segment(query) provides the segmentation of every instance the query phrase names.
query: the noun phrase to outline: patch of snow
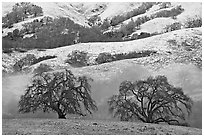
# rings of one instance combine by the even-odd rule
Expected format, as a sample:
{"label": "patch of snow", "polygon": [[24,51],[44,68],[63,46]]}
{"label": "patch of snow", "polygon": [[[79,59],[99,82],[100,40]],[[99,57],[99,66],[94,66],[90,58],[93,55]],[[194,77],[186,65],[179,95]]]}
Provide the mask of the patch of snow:
{"label": "patch of snow", "polygon": [[147,12],[152,12],[156,11],[160,9],[160,7],[157,3],[157,5],[153,5]]}
{"label": "patch of snow", "polygon": [[149,21],[146,22],[140,26],[140,31],[145,32],[147,32],[151,34],[158,33],[159,33],[159,34],[164,32],[164,28],[168,25],[170,25],[176,22],[177,22],[177,21],[171,18],[157,18],[153,19]]}
{"label": "patch of snow", "polygon": [[113,3],[108,3],[107,6],[106,10],[105,10],[100,16],[102,20],[107,18],[111,18],[118,15],[124,14],[140,6],[141,4],[141,2],[128,3],[126,2],[111,2]]}
{"label": "patch of snow", "polygon": [[179,15],[177,16],[177,20],[181,22],[186,22],[184,21],[188,18],[195,18],[193,17],[198,16],[202,18],[202,3],[200,2],[182,2],[180,3],[173,3],[174,5],[179,4],[180,4],[184,10],[184,12],[183,12]]}
{"label": "patch of snow", "polygon": [[25,38],[30,38],[34,36],[34,34],[27,34],[23,36],[23,40]]}

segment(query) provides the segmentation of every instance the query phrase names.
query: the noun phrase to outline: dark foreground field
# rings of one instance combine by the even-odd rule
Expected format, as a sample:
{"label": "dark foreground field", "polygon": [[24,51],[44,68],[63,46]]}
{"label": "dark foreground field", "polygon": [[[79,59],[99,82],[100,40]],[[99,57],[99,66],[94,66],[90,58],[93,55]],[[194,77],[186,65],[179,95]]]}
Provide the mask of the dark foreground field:
{"label": "dark foreground field", "polygon": [[58,119],[2,119],[2,134],[4,135],[8,134],[10,135],[21,134],[26,135],[24,134],[45,135],[49,134],[62,135],[74,135],[78,134],[80,135],[85,134],[83,135],[95,134],[93,135],[102,134],[106,134],[106,135],[110,134],[114,135],[115,134],[127,134],[125,135],[132,134],[138,135],[145,134],[155,135],[158,134],[163,134],[167,135],[171,134],[175,135],[198,134],[202,135],[202,129],[193,128],[177,126],[162,125],[154,124],[140,123],[122,122],[106,121],[88,120],[84,120],[68,119],[64,120]]}

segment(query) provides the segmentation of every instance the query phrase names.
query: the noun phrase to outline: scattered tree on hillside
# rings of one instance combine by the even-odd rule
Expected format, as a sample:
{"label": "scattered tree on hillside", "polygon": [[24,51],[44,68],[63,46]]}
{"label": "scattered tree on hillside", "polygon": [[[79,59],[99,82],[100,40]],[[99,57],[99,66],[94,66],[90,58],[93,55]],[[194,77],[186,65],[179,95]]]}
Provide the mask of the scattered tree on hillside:
{"label": "scattered tree on hillside", "polygon": [[35,75],[33,80],[32,81],[31,85],[28,86],[24,95],[21,96],[19,103],[19,112],[26,113],[31,112],[35,112],[38,110],[42,110],[45,112],[55,111],[58,115],[58,118],[63,119],[65,119],[67,114],[75,114],[79,115],[84,116],[89,113],[91,114],[94,110],[98,110],[94,100],[91,97],[90,93],[91,91],[89,81],[89,80],[93,80],[84,76],[80,77],[75,77],[71,71],[67,70],[64,72],[46,73],[42,73]]}
{"label": "scattered tree on hillside", "polygon": [[105,18],[100,26],[101,29],[104,30],[108,29],[111,25],[110,22],[110,20],[106,19]]}
{"label": "scattered tree on hillside", "polygon": [[43,15],[43,13],[42,8],[29,2],[20,2],[22,3],[17,3],[13,6],[12,11],[2,18],[3,23],[3,27],[10,27],[13,25],[11,24],[17,23],[21,21],[23,21],[30,16],[36,17],[39,16]]}
{"label": "scattered tree on hillside", "polygon": [[122,23],[120,31],[124,34],[123,35],[127,36],[128,35],[129,35],[134,32],[134,30],[136,26],[136,24],[135,24],[133,19],[131,17],[131,21],[129,22],[127,23],[129,24],[123,25]]}
{"label": "scattered tree on hillside", "polygon": [[196,16],[192,18],[187,18],[184,24],[185,29],[186,28],[190,28],[201,27],[202,25],[202,18],[200,16]]}
{"label": "scattered tree on hillside", "polygon": [[68,63],[74,67],[80,67],[87,66],[88,64],[88,53],[83,51],[75,50],[73,51],[71,51],[73,52],[66,57],[68,57],[65,62],[66,63]]}
{"label": "scattered tree on hillside", "polygon": [[157,3],[155,2],[143,2],[140,6],[134,9],[133,10],[126,13],[122,15],[118,15],[113,17],[111,20],[110,24],[113,26],[120,24],[118,23],[122,23],[122,22],[135,16],[137,16],[141,14],[143,14],[155,4]]}
{"label": "scattered tree on hillside", "polygon": [[190,114],[192,105],[192,101],[188,96],[184,94],[181,88],[174,87],[174,86],[169,84],[165,76],[157,76],[156,78],[150,77],[146,80],[140,80],[133,82],[129,81],[125,81],[121,83],[119,90],[119,95],[113,95],[108,102],[110,107],[110,112],[112,112],[115,117],[119,117],[123,121],[130,121],[139,120],[143,122],[150,123],[159,123],[164,122],[170,124],[183,125],[182,121],[185,122],[185,113]]}

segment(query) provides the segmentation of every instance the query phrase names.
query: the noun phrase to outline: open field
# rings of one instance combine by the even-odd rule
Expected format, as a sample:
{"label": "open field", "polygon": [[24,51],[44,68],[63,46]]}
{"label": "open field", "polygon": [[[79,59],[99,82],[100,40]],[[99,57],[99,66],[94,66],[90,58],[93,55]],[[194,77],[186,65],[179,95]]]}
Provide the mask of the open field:
{"label": "open field", "polygon": [[68,119],[64,120],[60,119],[3,119],[2,122],[2,134],[5,135],[30,135],[28,134],[37,135],[91,135],[114,135],[118,134],[133,135],[185,135],[189,134],[194,135],[199,135],[203,134],[201,129],[193,128],[178,126],[163,125],[155,124],[142,123],[124,122],[107,121],[89,120]]}

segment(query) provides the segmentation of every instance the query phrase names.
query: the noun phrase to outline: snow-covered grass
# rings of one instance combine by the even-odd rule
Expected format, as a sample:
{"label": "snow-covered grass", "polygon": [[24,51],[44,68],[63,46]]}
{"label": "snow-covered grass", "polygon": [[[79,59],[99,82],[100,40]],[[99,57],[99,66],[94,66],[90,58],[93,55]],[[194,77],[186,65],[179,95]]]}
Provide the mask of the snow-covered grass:
{"label": "snow-covered grass", "polygon": [[[108,42],[104,43],[100,42],[92,43],[81,43],[69,46],[62,47],[53,49],[48,49],[45,51],[31,50],[25,53],[21,53],[15,52],[10,54],[10,55],[3,53],[3,65],[4,63],[3,69],[9,69],[13,63],[8,62],[14,62],[25,56],[27,54],[33,54],[37,57],[48,56],[57,56],[57,58],[55,59],[42,61],[45,63],[50,63],[56,67],[63,66],[67,66],[64,61],[67,59],[67,55],[71,53],[72,51],[77,50],[87,52],[90,57],[90,62],[93,62],[97,56],[101,53],[106,52],[113,54],[127,53],[136,51],[137,52],[148,50],[157,51],[158,55],[153,56],[149,57],[139,58],[137,59],[137,63],[148,66],[154,68],[153,66],[159,69],[158,64],[166,65],[172,61],[176,61],[181,62],[180,57],[180,53],[185,54],[182,56],[182,60],[187,60],[184,62],[195,62],[190,60],[190,54],[196,52],[195,57],[200,58],[202,54],[201,49],[202,46],[200,42],[198,42],[202,40],[202,32],[200,28],[184,29],[171,32],[142,39],[125,42]],[[165,64],[159,63],[160,59],[157,62],[157,57],[166,58],[161,62],[166,61]],[[188,48],[192,48],[193,52],[187,51]],[[189,44],[193,46],[197,46],[198,47],[189,47]],[[186,57],[188,52],[189,54],[189,59]],[[174,43],[171,42],[173,39]],[[184,47],[179,47],[180,45]],[[182,51],[186,51],[187,52],[182,52]]]}
{"label": "snow-covered grass", "polygon": [[189,135],[199,135],[203,134],[201,129],[193,128],[178,126],[164,125],[135,122],[123,122],[107,121],[89,120],[69,119],[65,120],[55,119],[3,119],[2,122],[2,131],[3,135]]}
{"label": "snow-covered grass", "polygon": [[174,5],[179,4],[183,7],[181,8],[184,8],[184,10],[181,14],[177,16],[177,20],[182,23],[183,22],[185,22],[187,18],[195,18],[193,17],[198,16],[202,18],[202,3],[200,2],[182,2],[184,3],[180,2],[182,3],[173,3]]}
{"label": "snow-covered grass", "polygon": [[24,19],[26,20],[18,23],[15,23],[12,28],[3,28],[2,38],[3,37],[5,36],[9,33],[7,32],[12,32],[16,29],[20,30],[24,29],[23,24],[28,23],[30,23],[37,19],[39,20],[45,17],[46,16],[39,16],[39,17]]}
{"label": "snow-covered grass", "polygon": [[[128,19],[119,24],[112,28],[113,31],[116,31],[120,29],[121,28],[121,24],[124,25],[126,25],[133,20],[133,21],[137,21],[139,18],[143,18],[146,17],[151,19],[149,20],[148,20],[144,23],[140,25],[140,30],[136,30],[139,32],[147,32],[151,34],[157,34],[164,33],[165,29],[165,27],[174,23],[177,22],[181,23],[184,26],[181,28],[184,28],[186,22],[190,19],[199,18],[199,17],[202,18],[202,4],[197,2],[192,3],[188,2],[182,3],[183,2],[177,3],[179,2],[177,2],[171,3],[172,6],[168,8],[160,9],[158,5],[154,5],[150,10],[143,14],[141,14],[137,16],[132,17],[132,19]],[[171,11],[173,12],[173,8],[174,10],[175,8],[180,5],[183,10],[181,14],[177,15],[174,20],[172,17],[163,17],[149,18],[158,14],[160,14]]]}
{"label": "snow-covered grass", "polygon": [[158,34],[164,33],[164,29],[165,27],[174,23],[177,22],[177,21],[171,18],[166,18],[162,17],[160,18],[156,18],[149,21],[148,21],[140,26],[140,31],[143,32],[147,32],[151,34],[157,33]]}

